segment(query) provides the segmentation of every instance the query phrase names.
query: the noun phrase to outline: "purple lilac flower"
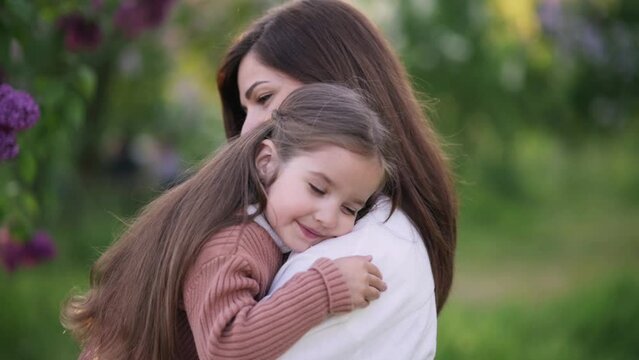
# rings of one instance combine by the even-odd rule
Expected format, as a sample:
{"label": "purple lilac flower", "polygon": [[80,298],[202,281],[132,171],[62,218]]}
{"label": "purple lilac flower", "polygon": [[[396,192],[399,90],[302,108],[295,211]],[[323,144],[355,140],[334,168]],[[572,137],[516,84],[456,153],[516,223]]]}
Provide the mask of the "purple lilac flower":
{"label": "purple lilac flower", "polygon": [[567,5],[560,0],[543,0],[538,8],[538,14],[543,30],[551,36],[555,40],[558,49],[564,54],[570,57],[578,57],[596,66],[606,66],[613,57],[609,55],[611,50],[606,41],[602,28],[595,22],[578,14],[574,9],[566,8]]}
{"label": "purple lilac flower", "polygon": [[114,16],[114,20],[115,26],[121,30],[126,36],[131,38],[135,37],[148,28],[156,27],[164,21],[170,10],[175,0],[130,0],[122,3]]}
{"label": "purple lilac flower", "polygon": [[10,85],[6,84],[0,84],[0,101],[6,96],[14,91],[12,87]]}
{"label": "purple lilac flower", "polygon": [[599,28],[585,21],[580,24],[580,31],[578,31],[581,50],[585,57],[595,64],[600,65],[604,64],[606,60],[606,51],[604,41]]}
{"label": "purple lilac flower", "polygon": [[13,130],[2,127],[0,127],[0,161],[8,160],[14,158],[18,155],[19,151],[19,146],[17,143],[16,134]]}
{"label": "purple lilac flower", "polygon": [[554,34],[559,33],[562,29],[562,25],[564,20],[564,16],[563,11],[560,0],[543,0],[538,8],[538,13],[540,22],[544,30]]}
{"label": "purple lilac flower", "polygon": [[114,16],[114,20],[115,26],[121,30],[127,37],[132,38],[140,34],[147,26],[143,8],[141,8],[139,4],[130,2],[124,2],[119,8]]}
{"label": "purple lilac flower", "polygon": [[56,256],[56,250],[55,245],[51,237],[45,231],[38,231],[33,236],[30,241],[24,244],[23,255],[23,263],[33,265],[51,259]]}
{"label": "purple lilac flower", "polygon": [[98,24],[94,21],[89,19],[78,13],[72,13],[62,17],[58,21],[58,26],[64,34],[64,41],[66,49],[72,52],[75,52],[89,50],[94,50],[99,46],[102,41],[102,32]]}
{"label": "purple lilac flower", "polygon": [[145,4],[147,11],[147,19],[148,23],[151,27],[155,27],[159,25],[164,21],[168,14],[175,0],[140,0],[141,3]]}
{"label": "purple lilac flower", "polygon": [[16,91],[8,85],[4,84],[0,86],[0,127],[21,131],[31,127],[40,119],[40,110],[38,105],[28,93],[21,91]]}
{"label": "purple lilac flower", "polygon": [[0,261],[5,269],[9,272],[13,272],[19,266],[22,261],[23,248],[22,245],[16,242],[10,238],[9,232],[7,228],[0,228]]}

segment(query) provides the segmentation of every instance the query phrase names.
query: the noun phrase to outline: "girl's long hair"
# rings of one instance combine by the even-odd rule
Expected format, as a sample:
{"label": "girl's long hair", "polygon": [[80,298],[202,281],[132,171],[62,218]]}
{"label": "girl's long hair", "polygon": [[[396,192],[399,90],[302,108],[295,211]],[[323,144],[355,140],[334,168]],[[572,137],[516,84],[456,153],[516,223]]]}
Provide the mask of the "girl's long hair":
{"label": "girl's long hair", "polygon": [[245,136],[233,140],[224,146],[191,177],[181,184],[163,194],[146,206],[123,234],[97,261],[91,270],[90,289],[86,294],[70,297],[62,311],[62,323],[86,347],[103,359],[151,359],[160,360],[177,358],[178,339],[184,338],[184,334],[178,334],[178,321],[183,283],[203,244],[214,234],[224,228],[250,220],[245,211],[248,205],[258,204],[258,215],[266,205],[266,194],[254,162],[260,143],[265,139],[272,139],[283,162],[301,151],[310,151],[319,146],[333,144],[366,156],[378,157],[385,168],[387,187],[392,190],[396,181],[389,136],[377,115],[369,109],[360,95],[342,86],[325,84],[305,85],[291,93],[271,119]]}
{"label": "girl's long hair", "polygon": [[457,232],[457,204],[452,175],[436,134],[422,111],[403,66],[380,32],[363,14],[350,5],[338,0],[304,0],[292,2],[274,9],[256,22],[232,44],[220,66],[217,80],[221,98],[227,137],[232,138],[240,133],[245,116],[240,103],[237,80],[237,73],[241,61],[249,51],[254,51],[262,63],[304,83],[321,82],[338,82],[369,93],[368,104],[384,121],[389,130],[397,140],[397,152],[402,160],[399,165],[399,207],[406,212],[418,230],[427,248],[434,280],[437,310],[441,311],[447,299],[452,285]]}

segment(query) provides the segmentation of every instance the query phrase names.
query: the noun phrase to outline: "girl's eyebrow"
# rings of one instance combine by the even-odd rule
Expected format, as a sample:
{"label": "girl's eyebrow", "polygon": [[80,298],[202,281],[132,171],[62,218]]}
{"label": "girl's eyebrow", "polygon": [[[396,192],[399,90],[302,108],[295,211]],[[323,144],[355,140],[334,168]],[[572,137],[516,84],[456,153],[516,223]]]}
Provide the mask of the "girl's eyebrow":
{"label": "girl's eyebrow", "polygon": [[333,181],[323,173],[315,171],[310,171],[311,174],[317,176],[321,178],[326,182],[327,182],[329,186],[330,186],[334,185]]}
{"label": "girl's eyebrow", "polygon": [[267,83],[269,81],[256,81],[246,90],[245,94],[245,98],[248,99],[249,99],[255,87],[263,83]]}
{"label": "girl's eyebrow", "polygon": [[364,201],[359,200],[355,200],[354,202],[353,200],[353,204],[354,204],[359,207],[362,208],[364,207],[366,202]]}

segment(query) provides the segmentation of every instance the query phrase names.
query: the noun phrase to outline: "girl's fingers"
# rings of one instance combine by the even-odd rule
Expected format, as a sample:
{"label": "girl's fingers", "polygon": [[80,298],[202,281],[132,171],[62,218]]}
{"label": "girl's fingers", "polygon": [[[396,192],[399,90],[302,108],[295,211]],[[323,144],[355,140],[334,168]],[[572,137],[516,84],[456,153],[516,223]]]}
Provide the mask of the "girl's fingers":
{"label": "girl's fingers", "polygon": [[382,275],[380,271],[375,265],[370,262],[365,263],[366,269],[369,273],[370,274],[382,279]]}
{"label": "girl's fingers", "polygon": [[369,290],[365,297],[365,298],[367,302],[378,299],[380,296],[380,291],[374,288],[370,287],[369,286]]}
{"label": "girl's fingers", "polygon": [[375,300],[379,298],[381,294],[380,291],[373,287],[369,286],[365,292],[362,295],[359,300],[354,303],[354,307],[357,308],[362,308],[367,307],[370,303],[370,302]]}
{"label": "girl's fingers", "polygon": [[388,288],[386,284],[382,279],[378,277],[373,275],[369,275],[369,286],[377,290],[378,291],[384,291]]}
{"label": "girl's fingers", "polygon": [[363,301],[359,304],[354,307],[358,308],[364,308],[368,306],[369,304],[369,302],[365,300]]}

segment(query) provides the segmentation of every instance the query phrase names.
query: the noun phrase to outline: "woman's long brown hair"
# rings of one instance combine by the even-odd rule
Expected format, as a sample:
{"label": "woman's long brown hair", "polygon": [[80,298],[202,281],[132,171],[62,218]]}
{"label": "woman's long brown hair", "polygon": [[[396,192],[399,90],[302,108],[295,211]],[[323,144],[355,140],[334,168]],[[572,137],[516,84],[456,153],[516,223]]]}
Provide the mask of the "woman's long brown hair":
{"label": "woman's long brown hair", "polygon": [[400,208],[405,211],[419,231],[427,249],[434,278],[437,310],[441,310],[449,294],[452,283],[456,242],[457,203],[452,177],[438,139],[420,107],[403,66],[381,34],[365,16],[353,7],[338,0],[304,0],[290,3],[275,9],[257,21],[232,44],[220,66],[217,80],[223,107],[223,113],[227,137],[232,138],[239,135],[245,116],[240,103],[237,80],[239,63],[249,51],[254,51],[262,63],[304,83],[321,82],[340,82],[369,93],[369,106],[380,115],[393,135],[398,141],[398,152],[402,161],[399,165]]}
{"label": "woman's long brown hair", "polygon": [[314,84],[301,87],[287,97],[270,121],[223,147],[191,177],[181,184],[163,194],[149,204],[120,238],[96,262],[91,273],[91,288],[86,294],[70,297],[62,311],[62,323],[84,346],[101,359],[148,359],[161,360],[178,358],[178,339],[185,339],[184,335],[177,332],[183,281],[204,243],[214,234],[223,228],[250,220],[245,210],[249,204],[258,204],[258,215],[266,205],[266,195],[255,165],[255,158],[261,142],[265,139],[271,139],[275,145],[280,159],[283,163],[301,151],[311,151],[320,146],[332,144],[363,155],[379,159],[385,171],[387,188],[392,190],[397,182],[390,136],[379,117],[367,107],[365,100],[357,93],[343,86],[324,84]]}

